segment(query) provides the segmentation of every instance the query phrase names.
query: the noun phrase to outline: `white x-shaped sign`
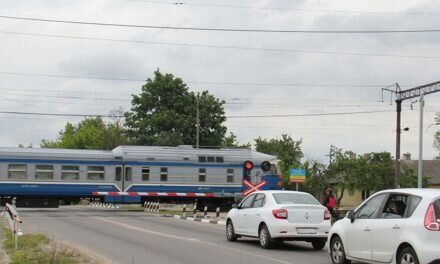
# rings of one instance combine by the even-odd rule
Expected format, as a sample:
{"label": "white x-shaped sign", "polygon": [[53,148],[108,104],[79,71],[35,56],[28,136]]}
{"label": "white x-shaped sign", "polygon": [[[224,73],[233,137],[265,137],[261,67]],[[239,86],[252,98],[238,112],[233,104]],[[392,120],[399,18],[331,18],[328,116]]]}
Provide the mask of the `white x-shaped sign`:
{"label": "white x-shaped sign", "polygon": [[243,193],[242,191],[242,195],[245,197],[250,194],[256,191],[262,190],[260,189],[268,183],[264,180],[254,185],[254,184],[246,180],[243,180],[243,184],[248,187]]}

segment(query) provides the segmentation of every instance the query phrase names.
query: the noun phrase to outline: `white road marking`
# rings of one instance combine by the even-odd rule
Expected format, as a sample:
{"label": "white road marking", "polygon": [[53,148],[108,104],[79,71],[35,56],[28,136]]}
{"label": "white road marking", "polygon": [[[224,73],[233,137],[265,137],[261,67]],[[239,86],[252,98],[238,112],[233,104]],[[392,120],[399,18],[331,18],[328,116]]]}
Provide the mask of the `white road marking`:
{"label": "white road marking", "polygon": [[266,259],[275,262],[285,264],[291,264],[293,263],[282,260],[266,256],[245,251],[238,249],[217,244],[213,243],[192,238],[190,238],[159,232],[144,228],[137,227],[111,220],[100,217],[92,217],[95,219],[110,223],[131,230],[144,233],[151,234],[164,237],[169,238],[197,243],[214,247],[226,249],[238,252],[241,254],[246,254],[254,257]]}

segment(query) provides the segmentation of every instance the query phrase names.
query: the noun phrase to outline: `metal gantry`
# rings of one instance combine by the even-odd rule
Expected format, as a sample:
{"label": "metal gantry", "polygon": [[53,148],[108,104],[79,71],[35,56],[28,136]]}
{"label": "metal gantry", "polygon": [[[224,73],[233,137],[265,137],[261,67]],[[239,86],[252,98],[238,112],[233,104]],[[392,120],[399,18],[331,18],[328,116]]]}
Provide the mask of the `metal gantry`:
{"label": "metal gantry", "polygon": [[[384,90],[390,92],[395,95],[396,109],[397,116],[396,129],[396,155],[395,159],[396,163],[395,174],[395,187],[400,189],[400,178],[401,174],[400,159],[400,145],[401,123],[401,106],[403,101],[409,99],[420,97],[429,94],[435,93],[440,91],[440,81],[431,83],[404,90],[402,90],[398,84],[393,85],[395,89],[393,91],[390,87],[382,88],[382,94]],[[419,178],[421,177],[421,173],[419,173]],[[419,168],[421,165],[419,162]]]}

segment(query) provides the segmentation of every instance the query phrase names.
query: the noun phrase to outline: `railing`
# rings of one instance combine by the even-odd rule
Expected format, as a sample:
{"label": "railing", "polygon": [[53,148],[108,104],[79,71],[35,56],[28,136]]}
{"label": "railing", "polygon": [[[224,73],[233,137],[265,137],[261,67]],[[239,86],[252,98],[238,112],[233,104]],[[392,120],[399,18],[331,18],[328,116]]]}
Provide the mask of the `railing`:
{"label": "railing", "polygon": [[22,233],[20,227],[20,225],[22,222],[15,208],[11,205],[7,203],[6,204],[6,218],[7,218],[10,230],[13,232],[15,244],[15,249],[17,249],[18,245],[18,236],[23,234]]}

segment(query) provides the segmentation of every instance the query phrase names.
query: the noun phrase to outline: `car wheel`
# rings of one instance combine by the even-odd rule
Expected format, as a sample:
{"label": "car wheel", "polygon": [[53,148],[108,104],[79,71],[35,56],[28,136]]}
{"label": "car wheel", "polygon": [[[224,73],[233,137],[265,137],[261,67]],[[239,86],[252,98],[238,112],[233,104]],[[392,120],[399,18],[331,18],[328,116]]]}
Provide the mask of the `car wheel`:
{"label": "car wheel", "polygon": [[226,237],[228,241],[236,241],[237,239],[237,235],[236,237],[235,232],[233,224],[231,220],[228,220],[227,224],[226,225]]}
{"label": "car wheel", "polygon": [[260,228],[259,233],[259,240],[261,247],[267,249],[272,247],[274,242],[273,239],[272,239],[268,229],[267,226],[264,225]]}
{"label": "car wheel", "polygon": [[316,239],[311,242],[314,249],[317,250],[322,250],[324,247],[327,241],[327,239]]}
{"label": "car wheel", "polygon": [[352,262],[346,259],[345,250],[342,242],[340,237],[338,236],[337,236],[331,240],[330,247],[330,253],[332,261],[333,264],[348,264]]}
{"label": "car wheel", "polygon": [[400,252],[397,264],[419,264],[419,261],[417,256],[414,250],[410,247],[406,247]]}

